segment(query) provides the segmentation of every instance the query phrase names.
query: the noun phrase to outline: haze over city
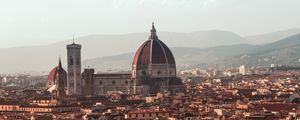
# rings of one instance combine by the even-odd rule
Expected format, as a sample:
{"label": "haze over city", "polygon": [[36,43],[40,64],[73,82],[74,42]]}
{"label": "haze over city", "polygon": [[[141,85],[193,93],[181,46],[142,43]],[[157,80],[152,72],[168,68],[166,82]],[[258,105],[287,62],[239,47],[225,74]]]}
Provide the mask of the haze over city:
{"label": "haze over city", "polygon": [[216,0],[87,0],[28,0],[24,1],[10,0],[8,1],[0,1],[0,27],[0,48],[8,48],[21,46],[46,45],[60,41],[71,39],[73,34],[77,37],[95,34],[121,34],[141,32],[147,32],[149,24],[153,21],[159,26],[161,32],[189,32],[211,30],[219,30],[230,31],[244,37],[247,36],[273,32],[300,27],[299,4],[299,0]]}

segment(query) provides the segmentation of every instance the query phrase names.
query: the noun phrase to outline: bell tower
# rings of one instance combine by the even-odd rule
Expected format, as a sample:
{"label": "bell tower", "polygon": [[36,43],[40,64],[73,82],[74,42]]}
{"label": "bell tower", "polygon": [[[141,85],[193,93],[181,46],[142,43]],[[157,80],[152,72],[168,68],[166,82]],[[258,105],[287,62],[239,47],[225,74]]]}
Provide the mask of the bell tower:
{"label": "bell tower", "polygon": [[73,37],[73,43],[66,46],[67,50],[67,63],[68,67],[67,84],[67,94],[69,95],[73,95],[73,94],[77,95],[81,95],[82,91],[81,72],[81,45],[74,42],[74,35]]}

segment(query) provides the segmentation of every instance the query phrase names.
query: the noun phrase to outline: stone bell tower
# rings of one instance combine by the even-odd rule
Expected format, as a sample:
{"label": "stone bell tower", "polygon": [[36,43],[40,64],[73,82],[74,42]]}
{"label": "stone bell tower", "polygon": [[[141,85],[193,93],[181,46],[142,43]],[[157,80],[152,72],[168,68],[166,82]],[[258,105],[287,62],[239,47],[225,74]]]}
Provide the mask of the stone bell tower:
{"label": "stone bell tower", "polygon": [[82,94],[82,90],[81,73],[81,45],[74,42],[74,36],[73,38],[73,43],[66,46],[67,50],[67,63],[68,67],[67,84],[67,94],[70,95],[80,95]]}

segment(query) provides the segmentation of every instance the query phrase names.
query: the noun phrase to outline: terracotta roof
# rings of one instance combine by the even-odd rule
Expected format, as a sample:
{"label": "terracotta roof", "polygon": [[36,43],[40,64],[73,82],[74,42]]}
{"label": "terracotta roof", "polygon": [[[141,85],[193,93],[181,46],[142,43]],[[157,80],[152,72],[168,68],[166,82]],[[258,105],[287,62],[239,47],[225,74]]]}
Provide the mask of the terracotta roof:
{"label": "terracotta roof", "polygon": [[19,105],[19,101],[0,101],[0,105]]}
{"label": "terracotta roof", "polygon": [[297,104],[285,103],[277,103],[275,104],[258,104],[253,108],[256,110],[263,110],[265,109],[271,111],[279,111],[277,112],[282,111],[292,111],[292,110],[297,108]]}
{"label": "terracotta roof", "polygon": [[171,111],[162,110],[148,109],[144,109],[142,110],[132,110],[127,113],[130,114],[134,114],[147,113],[167,113]]}
{"label": "terracotta roof", "polygon": [[153,25],[152,28],[151,33],[148,40],[141,45],[135,54],[133,62],[133,65],[146,65],[151,63],[152,64],[175,64],[175,60],[173,55],[170,49],[160,40],[158,38],[156,35],[156,31]]}
{"label": "terracotta roof", "polygon": [[57,66],[51,70],[51,71],[48,76],[48,80],[51,81],[55,81],[57,77],[58,71],[61,71],[62,72],[62,76],[64,80],[67,80],[67,73],[62,67],[60,59],[59,62],[58,66]]}

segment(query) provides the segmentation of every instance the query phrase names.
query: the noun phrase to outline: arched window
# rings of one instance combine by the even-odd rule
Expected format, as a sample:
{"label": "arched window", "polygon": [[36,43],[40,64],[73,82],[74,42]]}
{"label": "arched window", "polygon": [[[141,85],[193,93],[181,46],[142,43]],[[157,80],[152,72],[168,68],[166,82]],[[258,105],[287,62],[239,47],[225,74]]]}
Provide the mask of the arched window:
{"label": "arched window", "polygon": [[80,61],[78,57],[76,60],[76,65],[79,65],[80,63]]}
{"label": "arched window", "polygon": [[99,85],[102,85],[102,81],[99,81]]}
{"label": "arched window", "polygon": [[161,75],[161,71],[158,71],[157,74],[160,75]]}
{"label": "arched window", "polygon": [[146,71],[143,71],[141,72],[144,77],[146,75]]}
{"label": "arched window", "polygon": [[73,59],[71,57],[70,59],[70,65],[73,65],[74,63]]}
{"label": "arched window", "polygon": [[115,81],[112,81],[112,84],[115,85]]}

